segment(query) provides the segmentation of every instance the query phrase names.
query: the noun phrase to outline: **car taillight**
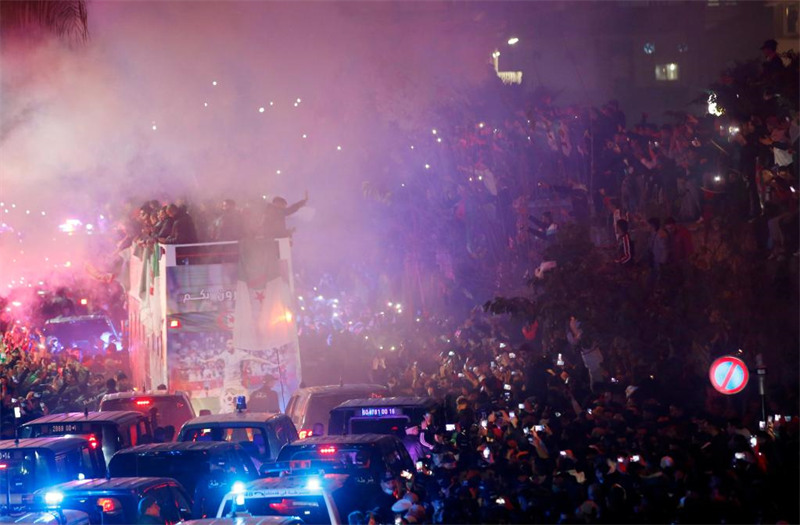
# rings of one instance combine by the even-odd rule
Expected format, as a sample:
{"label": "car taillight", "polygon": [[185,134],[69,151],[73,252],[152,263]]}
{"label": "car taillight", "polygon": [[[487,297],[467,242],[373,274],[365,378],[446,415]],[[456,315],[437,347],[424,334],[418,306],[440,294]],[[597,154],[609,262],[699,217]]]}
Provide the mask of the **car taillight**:
{"label": "car taillight", "polygon": [[181,324],[180,320],[176,319],[172,319],[171,321],[170,319],[170,323],[169,327],[172,328],[181,328]]}
{"label": "car taillight", "polygon": [[324,455],[328,455],[333,454],[336,452],[336,448],[333,446],[324,446],[319,449],[319,453]]}
{"label": "car taillight", "polygon": [[97,449],[99,445],[99,443],[95,435],[89,435],[88,439],[89,445],[92,449]]}
{"label": "car taillight", "polygon": [[102,511],[105,513],[111,513],[116,511],[121,510],[121,506],[119,502],[116,498],[98,498],[97,503],[98,506],[102,507]]}
{"label": "car taillight", "polygon": [[2,463],[0,463],[0,470],[6,470],[8,468],[8,464]]}
{"label": "car taillight", "polygon": [[140,400],[136,400],[135,402],[137,406],[148,406],[150,405],[152,401],[148,399],[138,399]]}
{"label": "car taillight", "polygon": [[303,439],[307,437],[311,437],[313,435],[313,431],[309,429],[303,429],[298,432],[299,439]]}

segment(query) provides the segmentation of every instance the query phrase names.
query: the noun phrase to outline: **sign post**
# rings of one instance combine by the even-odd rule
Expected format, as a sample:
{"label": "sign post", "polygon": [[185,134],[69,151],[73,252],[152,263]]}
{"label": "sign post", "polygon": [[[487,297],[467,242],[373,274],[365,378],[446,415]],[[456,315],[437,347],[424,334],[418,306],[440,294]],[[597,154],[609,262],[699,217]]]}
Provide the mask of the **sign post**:
{"label": "sign post", "polygon": [[745,364],[741,359],[731,356],[723,356],[714,361],[709,370],[709,378],[713,387],[719,392],[726,395],[731,395],[741,392],[747,385],[749,378],[749,372]]}

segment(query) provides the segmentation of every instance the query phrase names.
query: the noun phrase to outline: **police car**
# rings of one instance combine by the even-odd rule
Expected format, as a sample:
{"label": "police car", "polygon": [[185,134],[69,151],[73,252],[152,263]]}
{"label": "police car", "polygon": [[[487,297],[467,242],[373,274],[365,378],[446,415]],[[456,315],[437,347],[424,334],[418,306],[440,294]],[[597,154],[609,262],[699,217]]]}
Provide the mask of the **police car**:
{"label": "police car", "polygon": [[55,438],[34,438],[0,441],[0,507],[5,511],[21,511],[29,501],[34,491],[40,488],[70,480],[104,477],[106,472],[104,460],[96,442],[78,437],[57,437]]}
{"label": "police car", "polygon": [[319,474],[315,475],[293,475],[260,479],[246,483],[237,482],[222,500],[216,518],[233,518],[247,516],[273,516],[296,517],[307,523],[335,525],[342,523],[338,503],[340,498],[347,490],[346,486],[349,476],[338,474]]}
{"label": "police car", "polygon": [[63,512],[67,510],[83,512],[87,514],[91,523],[108,525],[136,523],[139,519],[139,502],[147,496],[158,502],[160,516],[167,524],[191,517],[191,506],[190,499],[184,488],[175,479],[160,477],[126,477],[122,478],[81,480],[59,484],[36,491],[33,496],[33,507],[40,510],[53,509]]}

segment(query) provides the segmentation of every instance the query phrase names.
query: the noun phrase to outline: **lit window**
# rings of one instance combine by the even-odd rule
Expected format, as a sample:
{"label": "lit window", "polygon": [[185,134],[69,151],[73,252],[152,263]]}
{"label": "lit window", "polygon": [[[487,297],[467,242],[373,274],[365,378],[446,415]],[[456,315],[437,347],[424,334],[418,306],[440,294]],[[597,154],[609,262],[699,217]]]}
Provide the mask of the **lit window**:
{"label": "lit window", "polygon": [[656,80],[661,81],[677,81],[679,78],[679,69],[678,64],[674,63],[656,65],[655,70],[655,74]]}

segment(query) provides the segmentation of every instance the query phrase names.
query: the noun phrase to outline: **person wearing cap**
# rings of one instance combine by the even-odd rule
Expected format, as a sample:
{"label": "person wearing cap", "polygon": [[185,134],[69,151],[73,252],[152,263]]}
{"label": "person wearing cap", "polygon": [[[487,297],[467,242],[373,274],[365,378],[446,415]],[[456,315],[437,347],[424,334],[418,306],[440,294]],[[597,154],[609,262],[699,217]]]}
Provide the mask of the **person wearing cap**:
{"label": "person wearing cap", "polygon": [[773,38],[765,41],[761,48],[765,60],[762,64],[763,75],[767,77],[771,77],[778,74],[784,70],[784,65],[777,52],[777,42]]}
{"label": "person wearing cap", "polygon": [[140,501],[138,507],[139,517],[138,524],[143,525],[156,525],[154,524],[164,525],[165,521],[161,516],[161,509],[157,500],[151,496],[145,496]]}

